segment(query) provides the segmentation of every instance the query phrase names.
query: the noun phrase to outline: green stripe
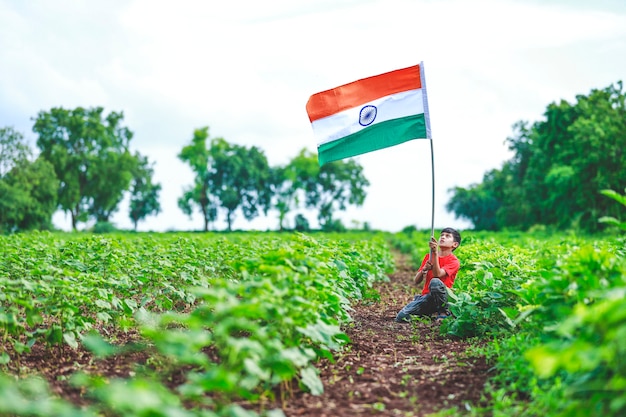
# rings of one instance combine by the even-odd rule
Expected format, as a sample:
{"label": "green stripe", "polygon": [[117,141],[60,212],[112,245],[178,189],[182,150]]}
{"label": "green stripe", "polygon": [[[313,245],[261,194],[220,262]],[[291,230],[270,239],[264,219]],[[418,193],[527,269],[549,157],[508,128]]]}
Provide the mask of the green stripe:
{"label": "green stripe", "polygon": [[377,124],[353,134],[344,137],[318,146],[318,158],[320,166],[328,162],[334,161],[382,149],[400,144],[414,139],[427,138],[424,114],[420,114],[391,120]]}

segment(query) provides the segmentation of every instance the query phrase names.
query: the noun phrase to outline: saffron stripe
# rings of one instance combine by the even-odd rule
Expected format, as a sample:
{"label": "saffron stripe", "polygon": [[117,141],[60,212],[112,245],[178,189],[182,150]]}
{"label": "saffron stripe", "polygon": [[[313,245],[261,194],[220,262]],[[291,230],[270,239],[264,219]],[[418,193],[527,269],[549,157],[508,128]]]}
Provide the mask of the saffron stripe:
{"label": "saffron stripe", "polygon": [[318,145],[318,158],[320,166],[328,162],[334,161],[374,151],[393,146],[415,139],[426,138],[426,134],[427,122],[424,114],[420,114],[411,116],[387,121],[383,122],[337,140]]}
{"label": "saffron stripe", "polygon": [[422,88],[420,65],[410,67],[389,72],[359,80],[312,95],[307,102],[306,109],[311,122],[351,108],[359,106],[385,96],[409,90]]}

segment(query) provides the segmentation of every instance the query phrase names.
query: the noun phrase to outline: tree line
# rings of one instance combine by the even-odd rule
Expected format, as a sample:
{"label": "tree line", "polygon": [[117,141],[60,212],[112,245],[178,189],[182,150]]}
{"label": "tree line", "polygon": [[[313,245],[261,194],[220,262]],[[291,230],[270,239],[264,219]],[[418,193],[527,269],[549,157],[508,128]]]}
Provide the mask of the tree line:
{"label": "tree line", "polygon": [[[123,113],[113,111],[106,115],[102,107],[86,108],[79,107],[74,109],[55,108],[39,112],[34,119],[33,131],[37,134],[37,156],[24,139],[24,135],[11,127],[0,128],[0,233],[53,229],[52,216],[59,209],[70,215],[73,231],[82,223],[110,224],[110,218],[116,212],[125,196],[129,196],[129,217],[136,229],[140,221],[161,212],[159,197],[162,186],[154,181],[154,164],[145,156],[129,150],[133,132],[123,124]],[[193,184],[184,187],[178,205],[182,212],[190,216],[195,212],[202,214],[203,230],[208,231],[222,212],[229,231],[238,212],[249,221],[274,209],[278,214],[278,229],[287,229],[287,216],[301,208],[315,210],[322,230],[341,230],[345,227],[333,215],[351,205],[362,206],[369,183],[363,173],[363,168],[355,160],[339,161],[319,167],[317,155],[303,148],[287,165],[270,166],[263,150],[255,146],[248,147],[229,143],[224,138],[209,138],[209,127],[194,129],[191,141],[181,149],[178,158],[190,167],[194,175]],[[308,231],[309,223],[302,213],[297,213],[293,228]]]}
{"label": "tree line", "polygon": [[445,208],[457,216],[468,220],[479,230],[528,229],[535,226],[550,227],[557,230],[572,229],[595,232],[604,226],[598,221],[604,216],[619,218],[624,216],[624,206],[605,196],[603,190],[623,190],[626,185],[626,98],[621,81],[602,89],[594,89],[587,95],[577,95],[574,104],[563,100],[548,105],[544,115],[545,119],[531,124],[525,121],[520,121],[513,125],[514,134],[505,140],[514,157],[503,163],[502,168],[486,172],[481,183],[473,184],[467,188],[457,187],[451,189],[452,195]]}

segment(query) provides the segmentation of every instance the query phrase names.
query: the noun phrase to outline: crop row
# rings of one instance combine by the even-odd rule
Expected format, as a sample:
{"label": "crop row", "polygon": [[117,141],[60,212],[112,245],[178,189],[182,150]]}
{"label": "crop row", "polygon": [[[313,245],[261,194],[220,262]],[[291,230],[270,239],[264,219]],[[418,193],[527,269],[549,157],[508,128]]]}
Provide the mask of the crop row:
{"label": "crop row", "polygon": [[[124,348],[107,339],[107,335],[134,328],[141,334],[141,346],[169,366],[183,370],[184,376],[177,386],[166,385],[158,374],[147,372],[128,380],[106,380],[97,375],[76,374],[71,382],[86,392],[91,406],[79,409],[47,394],[45,389],[34,389],[32,380],[12,382],[9,376],[0,377],[0,412],[28,415],[223,415],[243,411],[231,404],[234,399],[256,400],[273,395],[273,388],[284,381],[295,379],[312,393],[320,393],[323,388],[314,364],[320,357],[329,357],[349,340],[339,327],[349,320],[350,302],[367,296],[374,281],[385,278],[393,263],[385,241],[381,238],[340,240],[294,234],[170,235],[120,235],[109,237],[85,235],[24,234],[0,238],[3,262],[0,272],[0,330],[3,336],[2,362],[9,365],[39,342],[52,346],[66,344],[76,349],[87,347],[97,356],[114,355]],[[147,396],[152,399],[144,403],[135,400]],[[50,414],[40,406],[47,401]]]}
{"label": "crop row", "polygon": [[[573,233],[544,233],[510,233],[465,232],[462,245],[454,252],[463,263],[450,298],[450,307],[456,319],[443,321],[441,331],[459,337],[475,337],[479,342],[476,352],[492,362],[493,373],[487,390],[494,402],[488,410],[467,415],[522,416],[548,415],[553,416],[585,416],[589,415],[622,416],[626,414],[626,368],[624,360],[626,347],[626,240],[617,234],[606,233],[601,236],[578,236]],[[412,235],[395,235],[393,245],[411,254],[415,264],[422,259],[428,236],[420,233]]]}

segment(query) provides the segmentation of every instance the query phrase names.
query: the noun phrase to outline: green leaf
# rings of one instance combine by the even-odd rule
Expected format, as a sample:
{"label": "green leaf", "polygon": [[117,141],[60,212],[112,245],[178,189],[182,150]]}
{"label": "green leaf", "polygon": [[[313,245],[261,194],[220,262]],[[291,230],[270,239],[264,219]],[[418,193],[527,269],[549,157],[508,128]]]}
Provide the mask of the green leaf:
{"label": "green leaf", "polygon": [[39,324],[43,323],[43,319],[41,316],[37,311],[33,310],[27,310],[26,313],[26,320],[28,324],[30,327],[34,327]]}
{"label": "green leaf", "polygon": [[50,344],[55,345],[60,344],[63,339],[63,334],[61,328],[57,326],[56,326],[52,328],[47,332],[46,339]]}
{"label": "green leaf", "polygon": [[319,378],[317,369],[311,366],[302,369],[300,373],[302,383],[308,388],[313,395],[320,395],[324,392],[323,384],[320,378]]}
{"label": "green leaf", "polygon": [[106,312],[97,312],[96,315],[97,319],[105,323],[108,323],[111,319],[112,318],[111,315]]}
{"label": "green leaf", "polygon": [[258,417],[257,413],[253,411],[247,410],[242,407],[238,405],[229,405],[219,414],[226,417]]}
{"label": "green leaf", "polygon": [[132,314],[137,308],[137,303],[132,299],[124,299],[123,301],[123,305],[125,313],[130,314]]}
{"label": "green leaf", "polygon": [[81,340],[83,345],[97,357],[102,358],[116,354],[119,350],[116,346],[112,345],[103,339],[98,333],[93,332],[86,335],[82,336]]}
{"label": "green leaf", "polygon": [[280,352],[281,357],[287,360],[293,364],[298,367],[302,367],[308,364],[310,360],[314,357],[314,352],[311,357],[311,353],[307,354],[301,349],[296,347],[292,347],[284,350]]}
{"label": "green leaf", "polygon": [[101,299],[97,299],[95,302],[96,306],[107,310],[111,309],[111,304],[107,301]]}
{"label": "green leaf", "polygon": [[502,308],[498,308],[498,309],[503,316],[506,322],[511,328],[515,328],[516,326],[516,325],[511,319],[508,315]]}
{"label": "green leaf", "polygon": [[72,332],[65,332],[67,333],[63,333],[63,338],[68,345],[73,348],[77,348],[78,346],[78,342],[77,342],[75,334]]}
{"label": "green leaf", "polygon": [[559,360],[552,350],[544,346],[540,346],[529,350],[528,350],[525,356],[530,361],[538,375],[545,378],[552,376],[558,368],[559,364]]}

